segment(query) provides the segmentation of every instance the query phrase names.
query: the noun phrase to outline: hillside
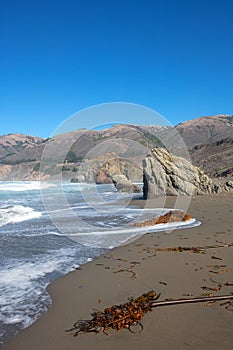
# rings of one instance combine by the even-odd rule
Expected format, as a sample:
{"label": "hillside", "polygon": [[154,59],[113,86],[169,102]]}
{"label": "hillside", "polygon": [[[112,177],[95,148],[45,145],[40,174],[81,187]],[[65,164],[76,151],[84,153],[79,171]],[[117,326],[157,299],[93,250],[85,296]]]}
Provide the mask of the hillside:
{"label": "hillside", "polygon": [[231,175],[233,171],[233,116],[220,115],[218,116],[214,116],[198,118],[191,121],[188,121],[177,125],[176,129],[182,137],[188,149],[193,164],[199,167],[207,173],[210,177],[215,177]]}
{"label": "hillside", "polygon": [[229,176],[233,176],[233,136],[231,137],[225,138],[217,141],[211,142],[204,144],[197,145],[190,150],[190,155],[194,165],[198,166],[205,171],[206,174],[212,177]]}
{"label": "hillside", "polygon": [[[54,179],[62,170],[64,179],[68,180],[80,174],[80,181],[94,181],[99,168],[110,159],[112,164],[112,159],[119,158],[128,160],[123,167],[127,173],[133,173],[127,169],[135,164],[141,169],[142,160],[150,149],[159,146],[165,147],[175,154],[186,156],[184,150],[188,150],[194,164],[201,168],[211,176],[225,176],[232,173],[233,165],[232,141],[233,137],[233,116],[219,115],[217,116],[203,117],[181,123],[174,127],[164,127],[153,125],[146,126],[128,125],[117,125],[104,130],[77,130],[47,139],[19,134],[11,134],[0,137],[0,180],[27,180],[40,178],[45,179]],[[134,181],[138,175],[138,180],[142,179],[142,169],[134,174]],[[43,158],[43,168],[40,173],[41,158]]]}
{"label": "hillside", "polygon": [[219,140],[229,137],[233,137],[233,116],[228,116],[221,115],[217,116],[213,116],[198,118],[191,121],[187,121],[176,126],[176,129],[182,137],[187,147],[190,148],[198,144],[205,144],[212,143]]}
{"label": "hillside", "polygon": [[[116,157],[126,158],[141,163],[142,158],[146,155],[148,150],[156,146],[161,145],[157,138],[145,129],[134,125],[116,125],[111,128],[99,131],[89,130],[82,129],[60,135],[47,139],[37,138],[25,135],[18,135],[18,134],[2,136],[0,139],[0,179],[5,180],[21,180],[37,179],[41,177],[44,179],[55,178],[62,170],[64,179],[70,179],[76,176],[80,169],[83,181],[94,181],[94,176],[93,171],[96,171],[99,165],[103,164],[108,158],[109,152]],[[43,158],[43,168],[41,173],[39,173],[41,162],[41,158]],[[160,131],[161,127],[154,127]],[[81,166],[79,164],[85,159]]]}
{"label": "hillside", "polygon": [[27,161],[30,161],[30,159],[37,157],[37,150],[38,148],[42,148],[47,139],[44,139],[39,137],[29,136],[21,134],[7,134],[9,135],[0,136],[0,164],[9,164],[15,161],[19,163],[24,159]]}
{"label": "hillside", "polygon": [[159,135],[164,142],[168,148],[178,151],[181,150],[185,146],[190,149],[197,145],[202,144],[206,144],[215,142],[225,138],[233,136],[233,117],[228,115],[219,115],[215,116],[212,116],[197,118],[193,120],[186,121],[175,126],[161,131]]}

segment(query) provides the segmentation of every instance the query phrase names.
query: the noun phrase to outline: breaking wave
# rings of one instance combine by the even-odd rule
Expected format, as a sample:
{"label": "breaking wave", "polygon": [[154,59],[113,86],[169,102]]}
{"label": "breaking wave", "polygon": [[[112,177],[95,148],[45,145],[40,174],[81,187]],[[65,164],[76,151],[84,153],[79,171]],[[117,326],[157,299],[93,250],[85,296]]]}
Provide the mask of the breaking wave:
{"label": "breaking wave", "polygon": [[38,181],[23,181],[25,182],[20,181],[16,182],[6,181],[0,181],[0,191],[7,191],[20,192],[27,191],[38,190],[46,188],[54,187],[55,185],[51,183],[42,182]]}
{"label": "breaking wave", "polygon": [[40,217],[42,213],[36,211],[32,208],[26,206],[18,205],[11,205],[4,207],[0,208],[0,226],[2,226],[6,225],[10,223],[16,223]]}

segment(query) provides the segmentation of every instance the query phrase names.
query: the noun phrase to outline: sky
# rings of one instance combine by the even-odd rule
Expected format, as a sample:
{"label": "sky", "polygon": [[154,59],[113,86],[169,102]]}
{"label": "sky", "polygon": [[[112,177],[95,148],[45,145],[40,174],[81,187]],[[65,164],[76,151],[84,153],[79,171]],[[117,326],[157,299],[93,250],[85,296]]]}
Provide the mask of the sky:
{"label": "sky", "polygon": [[[20,133],[48,137],[71,116],[92,106],[114,102],[141,105],[156,111],[172,124],[202,116],[221,114],[233,114],[233,20],[233,0],[210,1],[152,0],[55,0],[19,0],[0,0],[0,135],[11,133]],[[102,119],[100,114],[89,116],[80,112],[75,124],[76,128],[83,127],[92,128],[107,122],[134,122],[133,116],[128,117],[126,110],[122,118],[109,111],[109,120]],[[135,122],[143,124],[153,124],[157,121],[152,116],[147,118],[142,114]]]}

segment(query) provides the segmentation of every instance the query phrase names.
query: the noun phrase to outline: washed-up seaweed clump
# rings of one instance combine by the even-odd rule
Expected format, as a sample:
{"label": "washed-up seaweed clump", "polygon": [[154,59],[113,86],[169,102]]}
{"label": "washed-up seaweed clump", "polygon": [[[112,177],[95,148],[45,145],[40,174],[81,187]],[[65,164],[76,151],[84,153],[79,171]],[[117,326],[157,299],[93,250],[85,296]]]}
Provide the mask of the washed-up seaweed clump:
{"label": "washed-up seaweed clump", "polygon": [[65,330],[75,337],[82,333],[88,333],[92,332],[97,333],[102,332],[108,335],[107,331],[112,329],[113,330],[118,331],[122,329],[126,329],[133,333],[137,333],[131,328],[135,326],[139,326],[139,332],[143,330],[143,326],[141,322],[144,315],[156,307],[190,303],[207,302],[223,300],[227,300],[227,302],[221,305],[225,305],[227,310],[232,310],[233,298],[233,294],[229,295],[225,295],[182,299],[169,299],[162,301],[154,301],[161,296],[152,290],[143,294],[136,299],[130,298],[128,302],[118,305],[113,305],[112,307],[106,308],[103,312],[96,310],[92,313],[92,320],[78,320],[71,329]]}
{"label": "washed-up seaweed clump", "polygon": [[133,333],[132,327],[139,326],[141,331],[143,328],[141,321],[144,315],[148,312],[152,310],[153,303],[160,295],[152,290],[148,292],[143,294],[136,299],[130,298],[129,301],[123,304],[113,306],[105,309],[103,312],[96,310],[90,315],[93,317],[91,320],[79,320],[75,323],[71,329],[66,331],[69,332],[75,337],[79,335],[79,333],[87,333],[91,332],[98,333],[102,331],[106,334],[109,329],[114,329],[112,330],[118,331],[124,328],[128,330]]}
{"label": "washed-up seaweed clump", "polygon": [[172,210],[165,214],[155,218],[147,220],[143,222],[137,222],[133,224],[136,227],[152,226],[154,225],[167,223],[176,222],[187,221],[192,219],[192,217],[187,213],[182,212],[184,211],[178,210]]}

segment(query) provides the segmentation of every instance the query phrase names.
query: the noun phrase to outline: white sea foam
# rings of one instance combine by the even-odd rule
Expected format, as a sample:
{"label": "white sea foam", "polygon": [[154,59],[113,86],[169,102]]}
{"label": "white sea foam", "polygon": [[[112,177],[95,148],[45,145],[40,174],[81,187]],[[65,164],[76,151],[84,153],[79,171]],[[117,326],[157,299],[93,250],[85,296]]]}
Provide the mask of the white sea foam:
{"label": "white sea foam", "polygon": [[20,192],[25,191],[38,190],[53,187],[55,186],[55,184],[37,181],[12,181],[14,182],[6,181],[0,181],[0,191],[9,191]]}
{"label": "white sea foam", "polygon": [[130,240],[134,237],[140,236],[152,232],[160,232],[162,231],[167,232],[171,232],[175,230],[175,229],[190,228],[198,226],[202,223],[194,218],[183,222],[174,222],[162,224],[157,224],[152,226],[140,227],[124,226],[120,229],[112,229],[108,230],[87,232],[73,233],[66,235],[70,238],[84,245],[92,247],[105,248],[112,248],[120,245]]}
{"label": "white sea foam", "polygon": [[47,210],[47,212],[48,214],[59,213],[67,211],[69,211],[69,212],[74,210],[76,209],[80,210],[81,209],[90,209],[90,206],[85,205],[81,206],[83,205],[79,206],[74,206],[66,208],[51,210]]}
{"label": "white sea foam", "polygon": [[198,226],[202,223],[195,219],[191,219],[186,221],[180,222],[173,222],[162,224],[157,224],[152,226],[138,227],[134,227],[130,228],[128,225],[126,228],[126,225],[123,229],[111,230],[101,231],[97,231],[78,233],[69,234],[68,236],[80,236],[101,235],[113,235],[117,234],[128,233],[128,234],[138,232],[139,234],[144,233],[152,232],[165,231],[173,229]]}
{"label": "white sea foam", "polygon": [[28,233],[24,233],[20,232],[21,233],[15,233],[14,236],[17,237],[15,236],[26,237],[31,237],[29,238],[35,237],[46,236],[50,236],[54,235],[55,236],[59,236],[63,237],[66,236],[62,233],[57,232],[53,231],[49,231],[47,232]]}
{"label": "white sea foam", "polygon": [[[49,255],[45,255],[34,261],[17,261],[17,265],[13,260],[5,269],[3,268],[0,273],[0,284],[1,294],[0,296],[1,312],[0,320],[6,324],[10,324],[21,323],[23,327],[27,326],[43,312],[50,301],[50,298],[45,289],[49,282],[49,280],[45,275],[59,271],[63,273],[70,271],[75,260],[75,249],[64,249],[62,248],[53,255],[53,260]],[[73,268],[80,266],[76,264]],[[65,267],[64,267],[64,258],[65,260]]]}
{"label": "white sea foam", "polygon": [[[45,288],[50,281],[64,274],[87,261],[87,257],[95,256],[94,250],[88,248],[112,248],[133,240],[148,232],[162,231],[171,232],[176,228],[188,228],[201,224],[195,219],[181,223],[162,224],[150,227],[137,228],[132,225],[134,221],[142,221],[156,215],[160,215],[168,210],[163,208],[157,209],[149,209],[127,208],[112,205],[111,200],[119,198],[115,192],[110,192],[111,186],[105,185],[98,187],[98,191],[107,200],[97,203],[99,197],[93,196],[87,202],[81,197],[82,191],[93,189],[94,185],[87,184],[24,182],[0,182],[0,227],[9,223],[15,223],[36,218],[38,225],[33,225],[33,221],[25,224],[4,226],[1,230],[1,234],[4,238],[3,243],[7,243],[10,249],[4,249],[1,254],[0,275],[0,299],[1,309],[0,320],[4,325],[2,332],[12,334],[12,329],[17,331],[21,328],[27,326],[45,310],[50,300]],[[41,184],[44,188],[55,187],[44,191],[53,202],[51,208],[46,212],[41,201]],[[60,198],[59,185],[68,200],[62,203],[56,198]],[[79,249],[80,245],[74,247],[72,240],[84,245]],[[71,240],[65,239],[58,236],[68,236]],[[54,219],[52,225],[48,217]],[[124,193],[120,198],[128,195]]]}
{"label": "white sea foam", "polygon": [[25,206],[19,205],[11,205],[4,207],[0,208],[0,226],[2,226],[11,223],[15,223],[24,221],[39,217],[43,214],[40,212],[35,211],[33,208]]}

